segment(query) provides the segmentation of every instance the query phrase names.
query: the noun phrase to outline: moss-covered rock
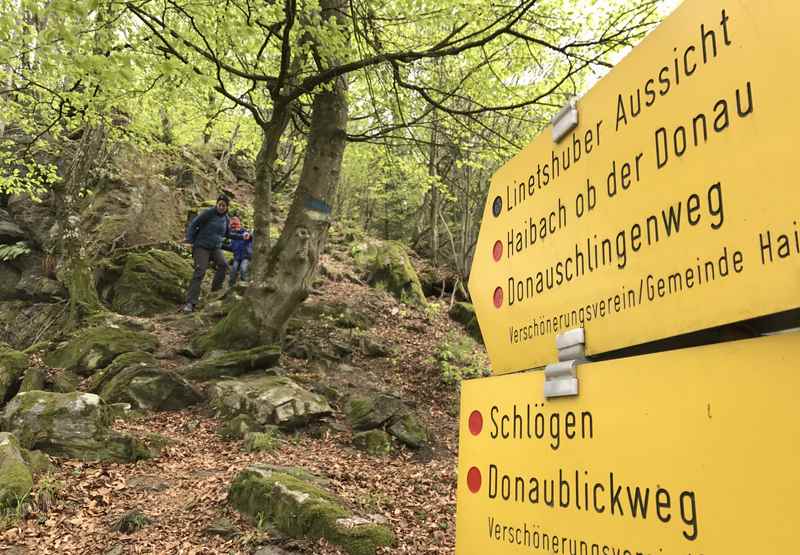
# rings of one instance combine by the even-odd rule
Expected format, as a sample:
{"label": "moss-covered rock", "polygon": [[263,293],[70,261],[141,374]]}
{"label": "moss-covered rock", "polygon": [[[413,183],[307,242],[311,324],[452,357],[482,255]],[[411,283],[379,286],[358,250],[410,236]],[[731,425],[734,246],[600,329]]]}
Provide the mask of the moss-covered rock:
{"label": "moss-covered rock", "polygon": [[429,432],[412,411],[401,399],[390,395],[380,394],[364,394],[350,397],[345,406],[345,412],[354,430],[360,431],[380,429],[385,428],[390,434],[406,445],[416,449],[428,444],[430,437]]}
{"label": "moss-covered rock", "polygon": [[113,530],[124,534],[131,534],[140,530],[153,523],[153,520],[146,516],[144,513],[137,509],[125,513],[116,521],[112,527]]}
{"label": "moss-covered rock", "polygon": [[38,367],[29,367],[24,373],[21,385],[18,392],[22,392],[38,390],[44,390],[47,376],[45,369]]}
{"label": "moss-covered rock", "polygon": [[363,431],[379,428],[388,423],[396,416],[404,413],[408,410],[401,399],[385,394],[375,394],[371,395],[360,395],[349,398],[345,406],[345,412],[354,430]]}
{"label": "moss-covered rock", "polygon": [[89,375],[100,369],[105,367],[121,354],[138,351],[153,352],[158,344],[156,338],[145,332],[131,330],[116,326],[98,326],[88,328],[79,332],[46,356],[45,361],[51,367],[72,370],[81,375]]}
{"label": "moss-covered rock", "polygon": [[393,351],[391,347],[385,343],[375,338],[368,335],[364,335],[359,340],[359,345],[364,355],[370,358],[380,358],[389,356]]}
{"label": "moss-covered rock", "polygon": [[387,431],[404,444],[415,449],[420,448],[428,444],[429,440],[429,432],[414,414],[408,412],[395,418],[389,426]]}
{"label": "moss-covered rock", "polygon": [[53,470],[53,466],[48,455],[41,451],[37,450],[33,450],[21,449],[22,456],[26,464],[34,477],[45,474]]}
{"label": "moss-covered rock", "polygon": [[273,424],[285,429],[292,429],[331,414],[333,410],[325,397],[306,390],[289,378],[277,376],[253,376],[235,380],[227,380],[216,383],[209,390],[212,405],[221,416],[232,416],[246,414],[262,425]]}
{"label": "moss-covered rock", "polygon": [[186,290],[193,271],[192,263],[178,253],[154,249],[143,253],[127,253],[120,277],[113,287],[112,309],[119,313],[137,316],[149,316],[173,309],[185,300]]}
{"label": "moss-covered rock", "polygon": [[255,432],[264,432],[264,426],[255,421],[253,417],[247,414],[240,414],[224,422],[219,428],[217,433],[225,440],[242,440],[248,433]]}
{"label": "moss-covered rock", "polygon": [[357,266],[364,275],[369,284],[386,290],[405,303],[422,306],[427,304],[418,276],[403,245],[393,241],[371,241],[358,244],[353,247],[352,252]]}
{"label": "moss-covered rock", "polygon": [[[224,303],[217,303],[222,310],[220,316],[225,316],[219,321],[205,334],[196,335],[191,343],[191,348],[198,356],[218,350],[242,351],[254,349],[263,344],[260,340],[260,322],[253,303],[245,302],[235,302],[230,308]],[[210,303],[203,311],[208,314],[214,303]]]}
{"label": "moss-covered rock", "polygon": [[31,391],[17,394],[7,405],[0,418],[0,427],[13,433],[17,438],[21,446],[27,449],[39,449],[53,456],[89,460],[133,461],[149,456],[146,450],[134,437],[113,431],[110,427],[112,418],[101,398],[93,394],[77,392],[64,394],[39,391]]}
{"label": "moss-covered rock", "polygon": [[152,353],[137,351],[122,354],[115,358],[111,364],[93,374],[88,380],[87,385],[87,391],[94,393],[98,393],[116,376],[123,371],[132,368],[151,368],[158,367],[158,361]]}
{"label": "moss-covered rock", "polygon": [[183,370],[182,374],[188,379],[201,381],[226,377],[235,377],[244,374],[274,367],[280,358],[281,351],[278,346],[268,345],[242,351],[226,351],[212,352],[205,358],[192,364]]}
{"label": "moss-covered rock", "polygon": [[17,383],[21,380],[27,366],[27,357],[24,353],[0,346],[0,407],[12,395],[16,388]]}
{"label": "moss-covered rock", "polygon": [[366,313],[357,310],[351,307],[346,307],[335,316],[335,323],[337,327],[348,329],[359,329],[364,330],[368,329],[373,325],[372,320]]}
{"label": "moss-covered rock", "polygon": [[31,472],[27,466],[23,457],[17,440],[14,435],[6,432],[0,432],[0,509],[12,508],[32,490],[33,480]]}
{"label": "moss-covered rock", "polygon": [[302,474],[289,471],[280,471],[266,465],[254,465],[241,472],[234,480],[229,491],[229,500],[237,510],[255,519],[266,519],[282,532],[294,538],[326,539],[352,555],[374,555],[380,547],[394,545],[394,535],[387,527],[375,524],[366,519],[354,517],[343,501],[322,487],[318,482],[303,478]]}
{"label": "moss-covered rock", "polygon": [[328,320],[339,328],[366,330],[374,325],[373,319],[367,312],[360,308],[351,306],[344,302],[317,302],[301,304],[286,327],[292,333],[303,329],[307,326],[309,321]]}
{"label": "moss-covered rock", "polygon": [[477,341],[481,342],[483,341],[482,336],[475,312],[473,305],[467,302],[457,302],[452,307],[449,312],[451,318],[464,326],[469,335]]}
{"label": "moss-covered rock", "polygon": [[389,454],[392,450],[391,437],[384,430],[368,430],[370,431],[358,432],[353,435],[353,445],[358,449],[374,456],[381,456]]}
{"label": "moss-covered rock", "polygon": [[245,435],[242,447],[246,452],[266,452],[275,450],[279,446],[280,442],[279,433],[277,427],[270,427],[264,432],[250,432]]}
{"label": "moss-covered rock", "polygon": [[157,368],[136,365],[121,371],[105,383],[99,392],[100,397],[107,403],[129,403],[135,408],[146,410],[179,410],[202,402],[203,396],[194,386],[174,371]]}
{"label": "moss-covered rock", "polygon": [[69,370],[59,369],[50,373],[46,379],[45,389],[51,390],[57,393],[71,393],[77,391],[80,382],[80,378],[76,373]]}

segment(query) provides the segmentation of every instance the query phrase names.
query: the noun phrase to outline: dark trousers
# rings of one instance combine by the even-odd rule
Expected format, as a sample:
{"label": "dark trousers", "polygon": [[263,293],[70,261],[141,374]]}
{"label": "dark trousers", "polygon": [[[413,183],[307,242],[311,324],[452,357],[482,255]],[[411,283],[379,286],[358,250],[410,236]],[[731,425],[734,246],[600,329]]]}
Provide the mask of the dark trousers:
{"label": "dark trousers", "polygon": [[228,268],[222,249],[209,249],[193,246],[194,271],[187,295],[187,302],[196,305],[199,299],[202,282],[211,260],[213,260],[216,266],[216,270],[212,282],[212,291],[219,290],[223,285]]}
{"label": "dark trousers", "polygon": [[230,285],[233,286],[237,283],[237,277],[242,281],[247,281],[248,277],[248,272],[250,263],[250,259],[234,259],[231,270],[229,281]]}

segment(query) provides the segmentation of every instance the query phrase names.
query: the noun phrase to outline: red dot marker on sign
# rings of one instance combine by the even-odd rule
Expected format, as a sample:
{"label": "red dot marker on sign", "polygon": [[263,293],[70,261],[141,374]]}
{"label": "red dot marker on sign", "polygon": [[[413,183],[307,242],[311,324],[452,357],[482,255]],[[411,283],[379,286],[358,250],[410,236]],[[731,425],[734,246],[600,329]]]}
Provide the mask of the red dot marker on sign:
{"label": "red dot marker on sign", "polygon": [[499,261],[502,257],[503,251],[503,246],[500,240],[496,241],[493,247],[493,257],[495,261]]}
{"label": "red dot marker on sign", "polygon": [[494,292],[493,297],[493,301],[496,308],[500,308],[502,306],[503,300],[503,293],[502,288],[498,287],[497,287]]}
{"label": "red dot marker on sign", "polygon": [[483,422],[482,416],[480,412],[476,410],[471,413],[469,419],[469,429],[472,434],[476,436],[480,434],[482,430]]}
{"label": "red dot marker on sign", "polygon": [[480,471],[477,467],[473,467],[468,471],[467,478],[467,484],[469,489],[472,493],[476,493],[480,490],[482,479]]}

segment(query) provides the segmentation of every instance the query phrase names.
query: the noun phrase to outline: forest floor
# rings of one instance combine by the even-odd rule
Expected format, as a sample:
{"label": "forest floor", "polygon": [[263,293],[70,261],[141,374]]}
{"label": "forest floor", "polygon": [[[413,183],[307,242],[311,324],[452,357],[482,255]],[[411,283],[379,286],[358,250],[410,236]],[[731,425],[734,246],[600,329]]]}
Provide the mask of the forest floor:
{"label": "forest floor", "polygon": [[[308,430],[285,436],[277,450],[259,453],[243,452],[241,441],[225,441],[216,433],[221,424],[207,408],[146,414],[115,422],[115,427],[134,433],[161,447],[160,456],[133,464],[89,463],[54,459],[55,469],[32,493],[31,511],[0,535],[0,554],[58,553],[63,554],[233,554],[268,553],[337,554],[342,552],[327,543],[284,539],[264,526],[242,518],[226,501],[228,488],[237,472],[256,462],[302,467],[329,480],[331,489],[361,512],[383,516],[397,537],[397,545],[383,553],[433,554],[454,552],[458,411],[457,388],[443,385],[430,357],[439,345],[464,331],[447,317],[447,302],[441,303],[441,309],[417,309],[399,303],[389,295],[351,281],[326,279],[306,303],[344,303],[368,314],[373,323],[367,333],[393,347],[395,354],[387,358],[364,358],[355,351],[346,365],[325,366],[283,355],[279,365],[293,377],[323,380],[326,385],[349,390],[366,387],[402,396],[434,434],[433,451],[424,457],[404,447],[385,457],[374,457],[354,449],[341,406],[335,406],[334,423],[313,433]],[[159,334],[164,367],[177,367],[186,362],[174,355],[190,338],[177,323],[182,316],[171,314],[151,319]],[[334,326],[328,319],[309,320],[301,333],[306,340],[323,341],[353,333]],[[125,512],[139,510],[153,522],[132,534],[115,531],[114,525]]]}

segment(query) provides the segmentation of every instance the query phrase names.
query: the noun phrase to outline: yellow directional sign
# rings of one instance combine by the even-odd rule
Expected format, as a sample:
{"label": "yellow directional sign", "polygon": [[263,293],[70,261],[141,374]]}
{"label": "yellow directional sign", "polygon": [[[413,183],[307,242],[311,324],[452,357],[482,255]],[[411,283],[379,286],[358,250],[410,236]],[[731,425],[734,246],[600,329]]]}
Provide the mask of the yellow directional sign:
{"label": "yellow directional sign", "polygon": [[800,10],[799,2],[751,0],[688,0],[577,103],[580,125],[556,145],[548,129],[493,176],[474,259],[469,287],[495,374],[536,367],[556,361],[556,334],[575,327],[585,327],[588,355],[800,306],[800,191],[796,133],[800,127],[800,101],[797,94],[800,45],[796,39]]}
{"label": "yellow directional sign", "polygon": [[580,366],[580,396],[543,402],[543,372],[529,372],[464,382],[462,390],[456,528],[456,555],[507,555],[539,553],[605,555],[761,555],[797,553],[797,500],[800,496],[800,422],[797,417],[797,393],[800,389],[800,334],[796,333]]}

